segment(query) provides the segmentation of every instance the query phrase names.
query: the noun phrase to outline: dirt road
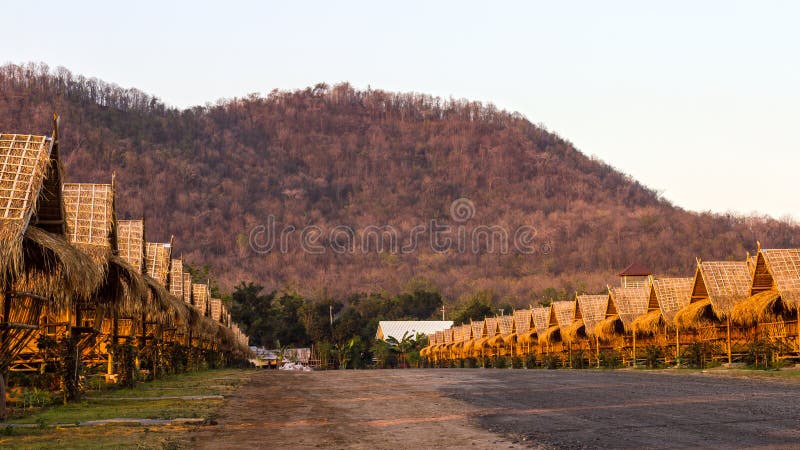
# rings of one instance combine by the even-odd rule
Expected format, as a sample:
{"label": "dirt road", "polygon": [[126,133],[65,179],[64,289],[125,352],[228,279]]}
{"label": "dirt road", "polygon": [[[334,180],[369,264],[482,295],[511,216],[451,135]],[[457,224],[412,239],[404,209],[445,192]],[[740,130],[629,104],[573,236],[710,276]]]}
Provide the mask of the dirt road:
{"label": "dirt road", "polygon": [[638,371],[454,370],[338,371],[306,373],[260,372],[228,399],[216,420],[219,424],[200,428],[191,439],[197,448],[492,448],[616,448],[669,447],[737,448],[759,446],[796,448],[800,439],[800,384],[768,380]]}

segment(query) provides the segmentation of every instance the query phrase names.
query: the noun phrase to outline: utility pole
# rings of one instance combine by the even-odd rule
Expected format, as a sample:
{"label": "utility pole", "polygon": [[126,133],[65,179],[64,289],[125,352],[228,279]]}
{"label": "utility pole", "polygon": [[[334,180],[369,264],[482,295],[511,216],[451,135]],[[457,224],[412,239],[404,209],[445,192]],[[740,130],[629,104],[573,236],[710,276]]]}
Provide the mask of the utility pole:
{"label": "utility pole", "polygon": [[442,313],[442,321],[445,321],[445,313],[446,309],[444,305],[445,304],[443,304],[440,310]]}
{"label": "utility pole", "polygon": [[333,326],[333,312],[332,314],[333,306],[331,305],[329,305],[329,311],[330,323],[331,329]]}

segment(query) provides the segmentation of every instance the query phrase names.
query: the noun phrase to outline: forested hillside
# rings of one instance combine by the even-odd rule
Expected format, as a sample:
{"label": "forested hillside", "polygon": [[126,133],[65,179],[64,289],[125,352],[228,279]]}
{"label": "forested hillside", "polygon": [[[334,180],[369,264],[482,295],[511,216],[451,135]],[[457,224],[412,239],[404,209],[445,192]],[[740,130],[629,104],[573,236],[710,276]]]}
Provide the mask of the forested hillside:
{"label": "forested hillside", "polygon": [[[419,285],[437,285],[449,300],[479,291],[492,291],[516,304],[527,304],[549,286],[567,292],[577,289],[600,290],[622,268],[635,259],[662,274],[690,274],[696,258],[740,258],[760,240],[764,246],[797,246],[800,227],[766,218],[689,213],[659,198],[656,193],[605,163],[585,156],[564,139],[518,115],[476,102],[435,98],[420,94],[356,90],[348,85],[320,85],[290,92],[274,91],[182,110],[171,108],[145,93],[39,65],[8,66],[0,68],[0,132],[49,133],[53,111],[61,116],[61,145],[67,180],[107,182],[116,169],[120,217],[146,216],[148,240],[166,240],[174,233],[177,252],[190,262],[208,261],[221,287],[229,289],[241,280],[253,280],[273,289],[287,288],[315,298],[359,292],[401,292]],[[412,252],[374,251],[335,252],[329,239],[318,241],[329,250],[314,255],[301,249],[299,230],[313,225],[329,238],[334,227],[345,225],[358,235],[370,225],[394,227],[402,237],[412,235],[414,227],[434,221],[470,231],[479,226],[498,226],[512,231],[523,226],[534,228],[529,254],[512,248],[505,254],[481,246],[475,251],[433,251],[427,240]],[[286,251],[254,252],[249,242],[254,227],[267,224],[273,215],[279,229],[289,224],[298,231],[288,237]],[[451,202],[462,197],[474,203],[474,216],[464,223],[451,220]],[[741,182],[755,182],[761,175],[755,165]]]}

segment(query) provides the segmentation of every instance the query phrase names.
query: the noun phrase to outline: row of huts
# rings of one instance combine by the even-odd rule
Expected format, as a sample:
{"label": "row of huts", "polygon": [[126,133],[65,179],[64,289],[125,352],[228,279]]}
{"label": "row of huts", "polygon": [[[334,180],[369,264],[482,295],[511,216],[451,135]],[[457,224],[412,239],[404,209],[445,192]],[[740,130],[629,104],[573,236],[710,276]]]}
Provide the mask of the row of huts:
{"label": "row of huts", "polygon": [[0,134],[0,287],[0,370],[5,375],[10,370],[41,370],[44,363],[43,350],[37,346],[45,336],[57,341],[66,337],[77,339],[81,359],[88,365],[107,365],[109,374],[116,370],[112,347],[123,342],[133,342],[141,348],[159,343],[169,343],[200,351],[213,351],[227,358],[244,358],[249,355],[248,339],[234,322],[221,300],[212,296],[207,283],[198,282],[186,271],[181,257],[173,253],[173,242],[148,242],[144,219],[118,220],[115,207],[116,192],[114,176],[106,183],[64,183],[59,153],[58,119],[54,116],[53,135]]}
{"label": "row of huts", "polygon": [[554,301],[549,305],[514,311],[511,315],[486,318],[429,335],[429,344],[420,354],[432,362],[451,362],[467,358],[522,357],[529,355],[556,356],[568,366],[574,354],[585,355],[589,363],[599,365],[604,351],[613,351],[627,364],[634,365],[643,358],[646,349],[656,348],[663,361],[674,363],[688,347],[700,343],[706,353],[705,358],[733,362],[744,355],[756,343],[770,343],[775,350],[774,357],[797,357],[800,353],[800,329],[798,325],[800,294],[800,249],[762,249],[759,243],[757,251],[740,261],[697,261],[694,277],[657,277],[635,264],[620,273],[619,286],[609,287],[603,295],[578,294],[570,301]]}

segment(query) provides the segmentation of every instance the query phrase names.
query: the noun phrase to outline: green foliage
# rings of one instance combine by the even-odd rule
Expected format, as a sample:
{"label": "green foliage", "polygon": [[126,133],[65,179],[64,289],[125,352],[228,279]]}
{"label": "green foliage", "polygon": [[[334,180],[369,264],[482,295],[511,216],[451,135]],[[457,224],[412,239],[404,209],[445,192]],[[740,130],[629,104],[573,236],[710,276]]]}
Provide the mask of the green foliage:
{"label": "green foliage", "polygon": [[492,360],[488,357],[483,357],[482,362],[482,367],[487,368],[491,368],[492,366]]}
{"label": "green foliage", "polygon": [[531,353],[527,355],[526,354],[525,363],[525,367],[528,369],[532,369],[537,367],[537,358],[535,354]]}
{"label": "green foliage", "polygon": [[616,350],[612,349],[601,350],[599,357],[601,367],[612,369],[614,368],[618,368],[622,366],[622,359],[620,355]]}
{"label": "green foliage", "polygon": [[472,357],[469,357],[464,359],[464,367],[467,368],[477,368],[478,366],[478,362],[476,358]]}
{"label": "green foliage", "polygon": [[371,347],[371,351],[373,356],[376,360],[376,366],[379,368],[387,368],[387,364],[391,353],[391,349],[390,345],[385,342],[380,340],[376,340]]}
{"label": "green foliage", "polygon": [[511,362],[512,368],[517,369],[522,369],[524,366],[524,362],[521,356],[513,356],[511,360]]}
{"label": "green foliage", "polygon": [[64,404],[65,403],[79,399],[83,391],[83,387],[80,382],[81,377],[83,370],[83,363],[79,357],[78,340],[76,336],[70,336],[63,339],[58,342],[58,358],[56,366],[56,371],[61,383],[61,391]]}
{"label": "green foliage", "polygon": [[647,367],[653,369],[658,367],[663,356],[663,349],[659,346],[653,345],[649,345],[644,349],[645,355],[645,360]]}
{"label": "green foliage", "polygon": [[570,361],[572,369],[586,369],[589,365],[587,354],[584,350],[580,349],[581,350],[573,350],[571,355],[571,359]]}
{"label": "green foliage", "polygon": [[497,356],[494,360],[492,366],[495,368],[503,369],[508,367],[508,363],[506,358],[503,356]]}
{"label": "green foliage", "polygon": [[776,357],[781,353],[788,353],[789,349],[785,348],[779,342],[765,339],[758,339],[749,343],[744,350],[744,361],[749,367],[766,369],[773,368],[779,368],[783,366],[783,362]]}
{"label": "green foliage", "polygon": [[712,352],[712,348],[709,344],[702,342],[695,342],[685,347],[681,354],[681,360],[691,368],[706,368],[708,360],[711,358]]}
{"label": "green foliage", "polygon": [[494,304],[497,295],[490,291],[480,291],[468,299],[466,303],[457,309],[453,317],[454,324],[457,325],[468,323],[472,320],[483,320],[486,316],[491,317],[495,315]]}
{"label": "green foliage", "polygon": [[561,364],[561,358],[556,355],[546,355],[542,357],[542,366],[548,369],[557,369]]}

